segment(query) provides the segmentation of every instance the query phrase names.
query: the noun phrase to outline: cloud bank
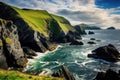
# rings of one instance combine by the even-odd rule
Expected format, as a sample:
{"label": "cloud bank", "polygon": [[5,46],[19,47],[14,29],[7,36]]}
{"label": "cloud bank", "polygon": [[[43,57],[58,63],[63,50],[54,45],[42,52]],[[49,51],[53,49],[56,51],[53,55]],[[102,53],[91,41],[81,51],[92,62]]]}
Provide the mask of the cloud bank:
{"label": "cloud bank", "polygon": [[65,17],[70,21],[72,25],[83,23],[90,24],[90,25],[94,25],[102,27],[107,27],[114,26],[118,28],[120,28],[120,6],[115,8],[108,8],[110,9],[104,8],[100,8],[95,4],[95,0],[0,0],[0,1],[5,2],[18,7],[23,8],[41,9],[43,9],[55,14],[57,14]]}

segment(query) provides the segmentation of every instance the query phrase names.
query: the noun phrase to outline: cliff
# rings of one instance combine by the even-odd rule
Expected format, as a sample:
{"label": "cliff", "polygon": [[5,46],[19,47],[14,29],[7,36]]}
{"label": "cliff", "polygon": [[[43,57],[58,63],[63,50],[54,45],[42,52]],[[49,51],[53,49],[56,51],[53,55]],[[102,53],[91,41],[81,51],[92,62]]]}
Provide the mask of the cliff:
{"label": "cliff", "polygon": [[4,3],[0,2],[0,9],[1,13],[0,14],[0,18],[7,20],[11,20],[12,21],[14,25],[16,25],[18,33],[19,39],[20,42],[23,47],[28,47],[38,52],[45,52],[47,50],[52,50],[56,48],[56,45],[50,42],[68,42],[74,40],[76,38],[80,38],[80,34],[78,33],[77,32],[74,27],[72,27],[68,20],[63,17],[51,14],[44,10],[36,10],[26,9],[22,9],[15,7],[9,5]]}
{"label": "cliff", "polygon": [[19,40],[17,28],[11,21],[7,21],[2,19],[0,19],[0,68],[2,68],[6,69],[10,67],[18,68],[22,68],[26,66],[27,60],[27,59],[21,47]]}
{"label": "cliff", "polygon": [[92,26],[82,23],[83,24],[75,25],[75,27],[77,31],[78,27],[82,30],[78,30],[81,31],[81,33],[85,33],[84,30],[100,30],[101,28],[96,26]]}

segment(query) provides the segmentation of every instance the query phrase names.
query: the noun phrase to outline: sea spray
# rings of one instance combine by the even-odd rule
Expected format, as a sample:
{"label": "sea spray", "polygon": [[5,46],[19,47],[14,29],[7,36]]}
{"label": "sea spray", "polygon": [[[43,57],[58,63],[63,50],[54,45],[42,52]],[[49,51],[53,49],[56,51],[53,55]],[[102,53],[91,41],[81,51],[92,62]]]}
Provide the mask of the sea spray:
{"label": "sea spray", "polygon": [[[34,70],[34,66],[37,61],[38,63],[37,59],[39,59],[45,56],[50,53],[52,53],[59,49],[61,46],[62,48],[62,45],[58,45],[56,49],[52,51],[46,51],[45,53],[37,52],[35,53],[38,55],[33,58],[35,59],[28,59],[28,61],[27,65],[23,70],[23,72],[25,72],[32,69]],[[48,62],[38,61],[44,65],[41,65],[41,67],[43,67],[48,64],[50,63]]]}

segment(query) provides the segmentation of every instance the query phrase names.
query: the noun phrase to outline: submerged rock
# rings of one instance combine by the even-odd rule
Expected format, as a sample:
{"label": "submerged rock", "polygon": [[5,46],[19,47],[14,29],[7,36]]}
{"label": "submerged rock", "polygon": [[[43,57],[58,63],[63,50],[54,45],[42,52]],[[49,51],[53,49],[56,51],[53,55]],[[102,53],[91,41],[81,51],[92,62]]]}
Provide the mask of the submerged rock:
{"label": "submerged rock", "polygon": [[75,80],[74,76],[73,76],[67,68],[68,67],[62,66],[60,70],[52,74],[52,76],[57,77],[61,77],[66,79],[64,80]]}
{"label": "submerged rock", "polygon": [[110,69],[108,69],[105,74],[105,72],[98,72],[98,73],[95,79],[92,80],[120,80],[120,73],[118,73]]}
{"label": "submerged rock", "polygon": [[101,59],[112,62],[115,62],[120,60],[119,57],[120,59],[120,54],[118,50],[111,44],[108,44],[110,45],[100,47],[92,51],[94,54],[88,54],[88,57],[91,57]]}
{"label": "submerged rock", "polygon": [[19,38],[16,26],[11,22],[13,21],[8,21],[1,19],[0,20],[0,55],[1,53],[0,58],[0,68],[4,68],[7,69],[8,67],[21,68],[25,67],[27,62],[27,59],[21,47],[19,40]]}

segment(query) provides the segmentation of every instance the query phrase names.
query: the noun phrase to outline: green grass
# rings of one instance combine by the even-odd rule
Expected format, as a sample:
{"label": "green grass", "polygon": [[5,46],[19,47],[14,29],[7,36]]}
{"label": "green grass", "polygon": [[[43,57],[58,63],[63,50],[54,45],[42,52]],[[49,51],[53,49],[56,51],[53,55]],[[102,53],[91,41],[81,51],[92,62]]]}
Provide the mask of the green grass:
{"label": "green grass", "polygon": [[22,73],[18,71],[9,71],[0,69],[0,80],[65,80],[61,78],[57,78],[49,76],[36,76],[30,75],[23,73]]}
{"label": "green grass", "polygon": [[59,25],[64,32],[65,33],[67,33],[69,31],[75,31],[75,30],[68,21],[69,20],[67,20],[63,17],[51,14],[53,18],[57,21]]}
{"label": "green grass", "polygon": [[[0,3],[1,4],[7,7],[8,8],[4,8],[0,10],[3,12],[3,13],[1,17],[4,19],[13,20],[20,18],[21,19],[25,22],[26,22],[28,26],[34,30],[39,32],[40,33],[44,35],[44,36],[49,38],[49,36],[51,32],[56,36],[61,32],[67,33],[69,31],[75,31],[75,30],[71,25],[68,20],[63,17],[55,15],[49,13],[45,10],[38,10],[26,9],[22,9],[12,6],[2,3]],[[23,26],[24,28],[24,25]]]}
{"label": "green grass", "polygon": [[[37,31],[43,34],[44,36],[49,37],[49,31],[48,26],[49,26],[51,31],[53,31],[53,33],[57,35],[60,31],[60,29],[65,33],[66,33],[71,30],[71,31],[75,31],[75,30],[65,18],[58,16],[50,14],[46,11],[44,10],[30,10],[32,9],[25,10],[14,7],[12,7],[16,12],[17,10],[18,15],[17,16],[23,19],[30,27],[36,31]],[[55,27],[57,26],[60,28]],[[54,20],[56,21],[53,21]]]}
{"label": "green grass", "polygon": [[50,20],[52,18],[50,17],[48,12],[44,10],[24,10],[14,7],[12,8],[14,9],[19,13],[18,16],[24,20],[26,23],[27,21],[27,23],[30,27],[36,31],[40,32],[41,33],[47,37],[48,37],[48,32],[46,20]]}

